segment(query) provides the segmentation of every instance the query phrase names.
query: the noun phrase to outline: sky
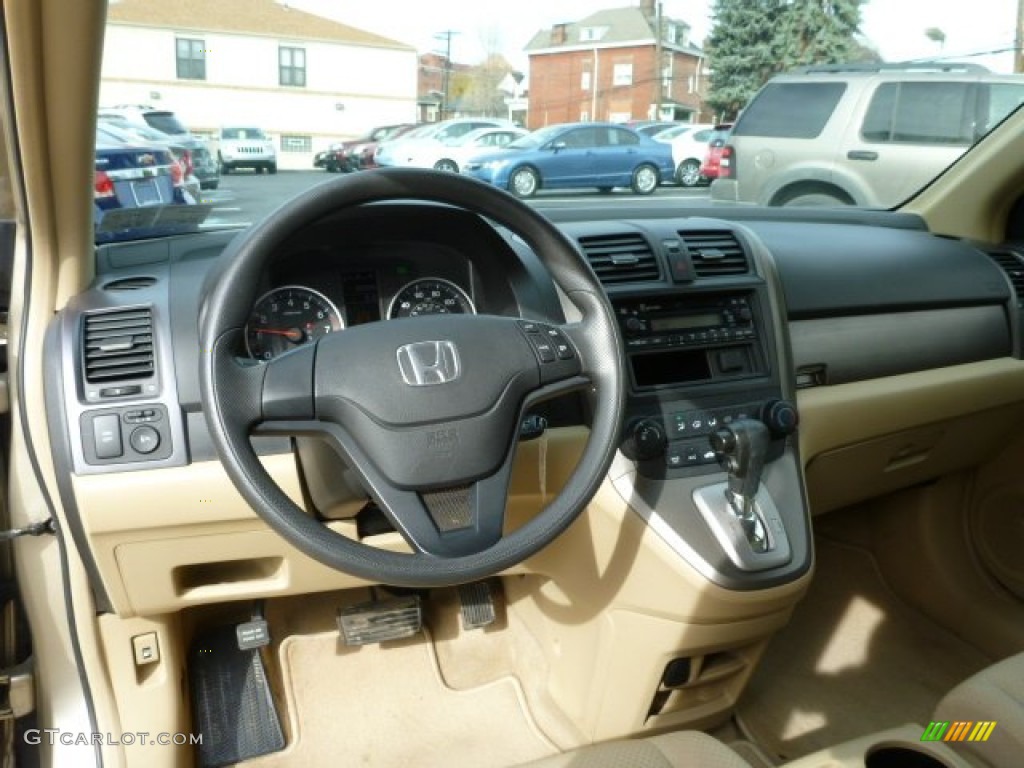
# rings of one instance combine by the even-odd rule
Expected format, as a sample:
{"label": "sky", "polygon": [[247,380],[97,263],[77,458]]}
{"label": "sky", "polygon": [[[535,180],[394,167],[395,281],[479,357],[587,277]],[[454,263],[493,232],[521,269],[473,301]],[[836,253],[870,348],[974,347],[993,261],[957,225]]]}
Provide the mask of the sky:
{"label": "sky", "polygon": [[[479,61],[488,49],[498,47],[515,67],[526,68],[526,57],[522,49],[537,30],[559,22],[576,21],[597,10],[639,4],[636,0],[286,0],[293,7],[312,12],[413,45],[418,51],[443,50],[444,40],[436,35],[450,29],[456,32],[452,38],[452,60],[466,64]],[[869,0],[862,8],[862,33],[887,61],[943,56],[956,57],[1012,47],[1017,0]],[[689,22],[693,41],[699,45],[710,30],[712,0],[662,0],[663,14]],[[998,57],[969,58],[998,71],[1011,72],[1012,55],[1004,54]],[[925,29],[937,26],[947,37],[942,47],[925,36]]]}

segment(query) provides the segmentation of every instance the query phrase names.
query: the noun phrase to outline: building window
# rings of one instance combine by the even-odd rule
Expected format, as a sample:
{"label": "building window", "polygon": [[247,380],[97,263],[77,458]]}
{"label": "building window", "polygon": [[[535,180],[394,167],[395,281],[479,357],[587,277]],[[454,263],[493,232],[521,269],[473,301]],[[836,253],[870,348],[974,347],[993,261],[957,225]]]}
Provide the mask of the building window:
{"label": "building window", "polygon": [[306,69],[305,50],[301,48],[287,47],[282,46],[279,50],[279,79],[280,85],[285,86],[306,87]]}
{"label": "building window", "polygon": [[588,110],[582,110],[580,113],[580,119],[579,117],[580,122],[590,122],[590,114]]}
{"label": "building window", "polygon": [[585,91],[589,91],[591,87],[591,72],[588,70],[584,70],[581,75],[581,89]]}
{"label": "building window", "polygon": [[613,73],[613,86],[624,86],[631,85],[633,81],[633,67],[632,62],[627,62],[623,63],[618,63],[614,64]]}
{"label": "building window", "polygon": [[307,153],[312,151],[312,140],[311,136],[305,135],[282,135],[280,141],[281,151],[284,153],[292,152],[297,153]]}
{"label": "building window", "polygon": [[181,79],[200,80],[206,80],[205,63],[205,48],[203,39],[176,38],[176,66],[177,78]]}
{"label": "building window", "polygon": [[598,41],[602,39],[607,31],[609,27],[585,27],[580,29],[580,41],[583,42]]}

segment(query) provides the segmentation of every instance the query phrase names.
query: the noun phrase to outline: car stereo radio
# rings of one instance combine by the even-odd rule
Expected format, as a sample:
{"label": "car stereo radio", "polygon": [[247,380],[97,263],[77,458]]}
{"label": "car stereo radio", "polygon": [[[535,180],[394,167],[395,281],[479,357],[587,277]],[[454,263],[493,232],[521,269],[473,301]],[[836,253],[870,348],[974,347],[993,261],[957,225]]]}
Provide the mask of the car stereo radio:
{"label": "car stereo radio", "polygon": [[635,350],[672,347],[691,347],[710,346],[730,341],[751,340],[757,337],[750,299],[745,294],[708,297],[692,296],[659,300],[644,299],[616,303],[616,311],[628,350]]}
{"label": "car stereo radio", "polygon": [[684,383],[726,379],[763,374],[766,369],[758,338],[758,326],[755,295],[751,292],[617,300],[613,304],[623,335],[631,369],[633,386],[640,389]]}

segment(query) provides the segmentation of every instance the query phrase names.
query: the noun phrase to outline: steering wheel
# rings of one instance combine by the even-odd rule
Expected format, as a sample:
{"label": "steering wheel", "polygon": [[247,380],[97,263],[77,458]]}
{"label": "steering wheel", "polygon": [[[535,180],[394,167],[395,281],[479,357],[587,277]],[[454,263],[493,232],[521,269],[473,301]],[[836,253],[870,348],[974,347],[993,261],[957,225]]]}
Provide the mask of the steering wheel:
{"label": "steering wheel", "polygon": [[[216,452],[234,486],[269,526],[303,553],[330,567],[377,583],[414,587],[450,586],[487,577],[520,562],[551,542],[573,522],[596,492],[613,458],[624,404],[624,357],[612,308],[597,279],[574,244],[542,216],[500,189],[459,175],[428,170],[392,168],[350,175],[316,186],[281,207],[234,240],[225,251],[200,305],[201,400]],[[527,241],[581,317],[571,324],[489,315],[436,315],[369,323],[326,336],[264,363],[237,357],[260,278],[274,255],[289,238],[324,216],[360,205],[391,200],[417,200],[455,206],[491,219]],[[255,432],[325,437],[358,475],[364,487],[413,552],[385,551],[332,531],[293,502],[276,484],[257,458],[249,437]],[[506,499],[521,419],[529,405],[574,389],[588,393],[592,415],[589,435],[576,468],[556,497],[539,513],[512,532],[504,533]]]}

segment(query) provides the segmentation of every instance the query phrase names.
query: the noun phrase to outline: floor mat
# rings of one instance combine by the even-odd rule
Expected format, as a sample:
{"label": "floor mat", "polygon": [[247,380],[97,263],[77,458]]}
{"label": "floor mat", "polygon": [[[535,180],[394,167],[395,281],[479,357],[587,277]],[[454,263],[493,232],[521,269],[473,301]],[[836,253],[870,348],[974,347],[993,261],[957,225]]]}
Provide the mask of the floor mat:
{"label": "floor mat", "polygon": [[449,689],[440,676],[432,644],[422,639],[349,649],[340,643],[337,631],[289,636],[279,645],[291,735],[286,751],[247,762],[245,766],[353,766],[439,768],[510,766],[559,751],[538,730],[528,714],[518,682],[510,676],[466,690]]}
{"label": "floor mat", "polygon": [[899,601],[885,586],[867,551],[817,538],[817,568],[809,593],[797,607],[792,620],[772,641],[738,709],[737,717],[751,738],[777,759],[792,759],[846,740],[908,722],[926,724],[937,701],[954,685],[992,662],[987,657]]}

